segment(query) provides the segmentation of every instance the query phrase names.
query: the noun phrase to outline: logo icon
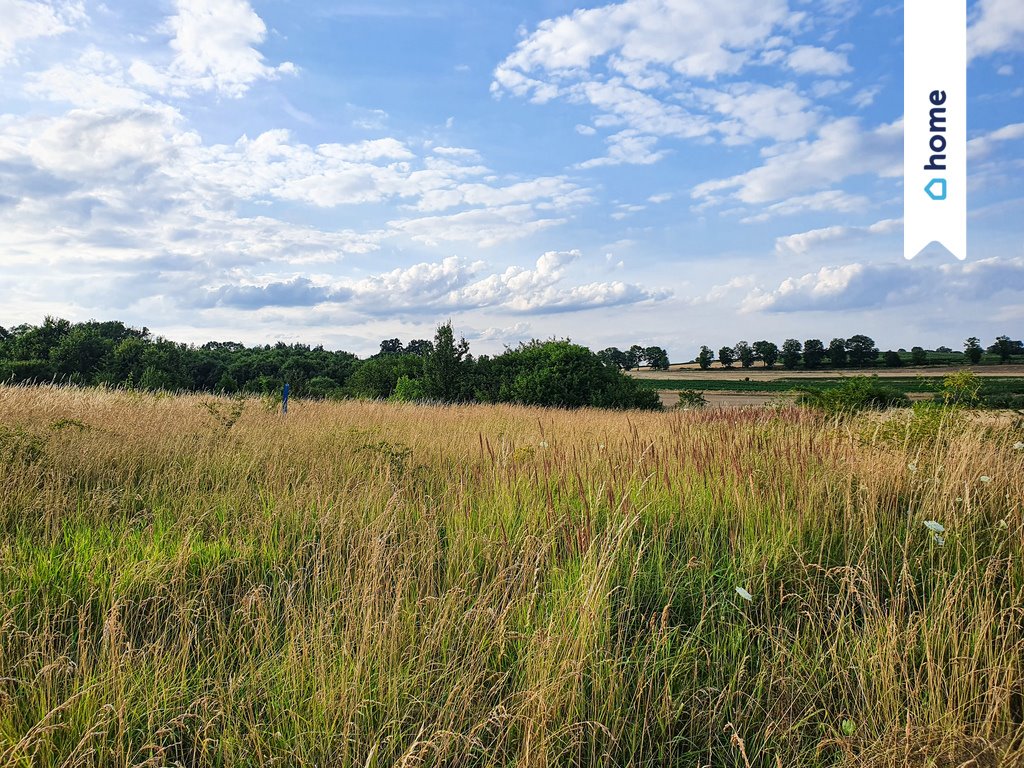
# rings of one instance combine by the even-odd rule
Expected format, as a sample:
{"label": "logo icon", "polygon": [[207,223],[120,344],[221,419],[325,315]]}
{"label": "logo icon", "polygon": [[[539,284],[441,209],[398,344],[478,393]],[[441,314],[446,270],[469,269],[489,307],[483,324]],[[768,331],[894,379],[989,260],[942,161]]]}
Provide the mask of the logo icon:
{"label": "logo icon", "polygon": [[934,178],[925,186],[925,191],[932,200],[942,201],[946,199],[947,195],[947,187],[945,178]]}

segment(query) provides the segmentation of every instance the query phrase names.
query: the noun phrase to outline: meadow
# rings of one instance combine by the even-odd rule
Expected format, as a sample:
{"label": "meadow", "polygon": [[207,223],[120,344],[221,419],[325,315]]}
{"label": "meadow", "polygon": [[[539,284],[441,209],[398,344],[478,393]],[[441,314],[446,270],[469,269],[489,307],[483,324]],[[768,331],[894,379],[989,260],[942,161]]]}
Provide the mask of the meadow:
{"label": "meadow", "polygon": [[0,765],[25,766],[716,766],[1007,766],[1024,764],[1024,425],[1013,415],[940,412],[922,421],[908,412],[832,418],[799,408],[632,412],[471,405],[443,407],[377,402],[294,402],[286,417],[261,400],[22,386],[0,388]]}

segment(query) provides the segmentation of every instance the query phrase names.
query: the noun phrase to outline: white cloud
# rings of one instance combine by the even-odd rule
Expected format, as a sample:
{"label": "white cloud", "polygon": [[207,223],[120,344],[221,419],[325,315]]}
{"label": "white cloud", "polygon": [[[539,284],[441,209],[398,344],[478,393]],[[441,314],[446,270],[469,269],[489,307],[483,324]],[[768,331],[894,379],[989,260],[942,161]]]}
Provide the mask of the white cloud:
{"label": "white cloud", "polygon": [[821,47],[802,45],[794,48],[785,59],[785,63],[788,68],[799,74],[813,74],[829,76],[835,76],[847,73],[852,70],[845,54],[827,50]]}
{"label": "white cloud", "polygon": [[528,314],[572,311],[659,300],[669,296],[665,291],[651,291],[619,281],[564,285],[570,266],[581,259],[580,251],[550,251],[542,254],[531,268],[511,266],[500,272],[488,272],[484,261],[469,262],[457,257],[449,257],[437,262],[424,262],[365,277],[315,280],[299,274],[286,279],[227,283],[195,293],[194,300],[198,306],[243,309],[255,309],[269,306],[290,307],[312,307],[323,304],[338,303],[370,315],[385,314],[435,314],[445,311],[488,308]]}
{"label": "white cloud", "polygon": [[846,311],[877,307],[890,307],[921,303],[945,307],[950,300],[989,300],[1001,292],[1024,293],[1024,258],[990,258],[973,262],[939,263],[918,260],[883,263],[855,263],[833,267],[822,267],[819,271],[784,279],[774,290],[766,291],[755,289],[743,300],[742,311],[749,312]]}
{"label": "white cloud", "polygon": [[798,195],[768,206],[759,213],[742,218],[741,223],[757,223],[767,221],[775,217],[792,215],[809,212],[831,211],[848,213],[864,211],[871,206],[871,201],[866,196],[853,194],[840,190],[832,189],[805,195]]}
{"label": "white cloud", "polygon": [[814,250],[825,244],[858,239],[872,235],[888,234],[901,231],[903,224],[901,219],[886,219],[867,226],[833,226],[776,238],[775,249],[777,254],[782,255],[789,254],[803,255]]}
{"label": "white cloud", "polygon": [[870,130],[862,130],[858,118],[849,117],[836,120],[821,127],[817,138],[792,145],[767,158],[762,165],[744,173],[723,179],[708,181],[695,187],[692,197],[718,203],[721,194],[748,204],[768,203],[789,198],[838,183],[849,177],[867,174],[894,178],[902,175],[902,121],[882,125]]}
{"label": "white cloud", "polygon": [[1024,51],[1024,4],[1017,0],[979,0],[977,10],[968,29],[968,52],[971,59],[985,56],[1004,51],[1017,52]]}
{"label": "white cloud", "polygon": [[695,95],[725,119],[716,124],[715,129],[725,136],[725,144],[736,144],[758,139],[771,139],[777,141],[793,141],[804,137],[816,126],[818,119],[809,100],[798,93],[794,87],[779,87],[750,83],[738,83],[718,89],[695,89]]}
{"label": "white cloud", "polygon": [[622,164],[647,165],[655,163],[666,155],[666,151],[654,151],[657,141],[657,137],[640,135],[636,131],[626,130],[613,135],[608,138],[608,150],[605,156],[591,159],[581,163],[577,166],[582,169]]}
{"label": "white cloud", "polygon": [[17,49],[21,44],[40,38],[57,36],[72,30],[72,25],[85,19],[85,13],[81,2],[39,2],[32,0],[3,0],[0,5],[0,67],[16,61]]}
{"label": "white cloud", "polygon": [[[175,54],[168,73],[170,87],[215,91],[231,97],[243,96],[254,82],[296,72],[291,62],[268,67],[263,56],[254,46],[264,41],[267,26],[246,0],[176,0],[176,14],[167,19],[167,29],[173,35],[170,45]],[[145,73],[153,77],[144,67],[135,69],[137,74]]]}
{"label": "white cloud", "polygon": [[968,155],[971,160],[983,158],[992,152],[1002,142],[1024,139],[1024,123],[1016,123],[1007,125],[996,130],[974,138],[968,141]]}
{"label": "white cloud", "polygon": [[541,22],[495,70],[491,92],[512,94],[540,104],[559,98],[575,104],[588,104],[597,111],[592,126],[577,126],[577,131],[589,136],[598,128],[614,129],[607,156],[580,163],[581,168],[628,163],[649,164],[667,156],[656,146],[662,138],[688,139],[719,135],[728,144],[763,139],[790,141],[803,138],[819,121],[808,99],[793,87],[745,83],[720,84],[723,77],[736,75],[750,64],[787,66],[791,72],[834,74],[847,71],[846,55],[804,45],[789,51],[790,39],[777,33],[797,28],[805,16],[791,12],[785,0],[733,0],[712,5],[698,0],[627,0]]}

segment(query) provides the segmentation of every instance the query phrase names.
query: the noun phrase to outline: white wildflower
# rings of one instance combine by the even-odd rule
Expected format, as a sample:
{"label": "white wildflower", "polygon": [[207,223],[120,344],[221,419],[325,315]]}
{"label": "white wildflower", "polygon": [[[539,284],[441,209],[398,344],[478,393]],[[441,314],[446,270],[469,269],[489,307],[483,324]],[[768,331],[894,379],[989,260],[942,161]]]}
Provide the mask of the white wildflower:
{"label": "white wildflower", "polygon": [[992,480],[991,476],[983,475],[978,479],[983,483],[990,483]]}
{"label": "white wildflower", "polygon": [[917,470],[917,466],[916,462],[912,462],[907,465],[908,469],[912,472],[916,472]]}
{"label": "white wildflower", "polygon": [[945,527],[940,523],[936,521],[932,520],[927,520],[923,523],[929,530],[937,534],[945,533]]}
{"label": "white wildflower", "polygon": [[1018,441],[1012,446],[1013,450],[1024,450],[1024,442]]}
{"label": "white wildflower", "polygon": [[753,597],[747,590],[742,587],[737,586],[735,589],[736,592],[740,597],[749,602],[753,602]]}
{"label": "white wildflower", "polygon": [[945,543],[945,539],[937,533],[933,533],[933,537],[938,547],[943,547]]}
{"label": "white wildflower", "polygon": [[547,441],[542,440],[538,443],[541,448],[545,448],[545,449],[549,447],[549,445]]}

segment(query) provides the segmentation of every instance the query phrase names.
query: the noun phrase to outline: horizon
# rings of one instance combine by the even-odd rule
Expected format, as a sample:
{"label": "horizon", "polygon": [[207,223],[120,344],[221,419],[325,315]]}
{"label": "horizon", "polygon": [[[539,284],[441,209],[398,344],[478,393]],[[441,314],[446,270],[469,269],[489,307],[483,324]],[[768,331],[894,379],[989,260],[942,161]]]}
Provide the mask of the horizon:
{"label": "horizon", "polygon": [[505,7],[481,7],[466,0],[360,3],[167,0],[129,4],[71,0],[10,0],[10,22],[0,34],[0,181],[0,325],[113,317],[178,342],[299,343],[369,355],[384,338],[427,339],[446,317],[482,355],[534,338],[566,337],[593,350],[636,343],[689,353],[760,337],[774,341],[870,335],[880,349],[961,347],[965,338],[1020,337],[1024,319],[1024,180],[1024,6],[1011,0],[969,1],[969,249],[965,263],[932,250],[908,262],[902,257],[902,6],[831,0],[740,0],[718,9],[688,0],[581,3],[541,0]]}

